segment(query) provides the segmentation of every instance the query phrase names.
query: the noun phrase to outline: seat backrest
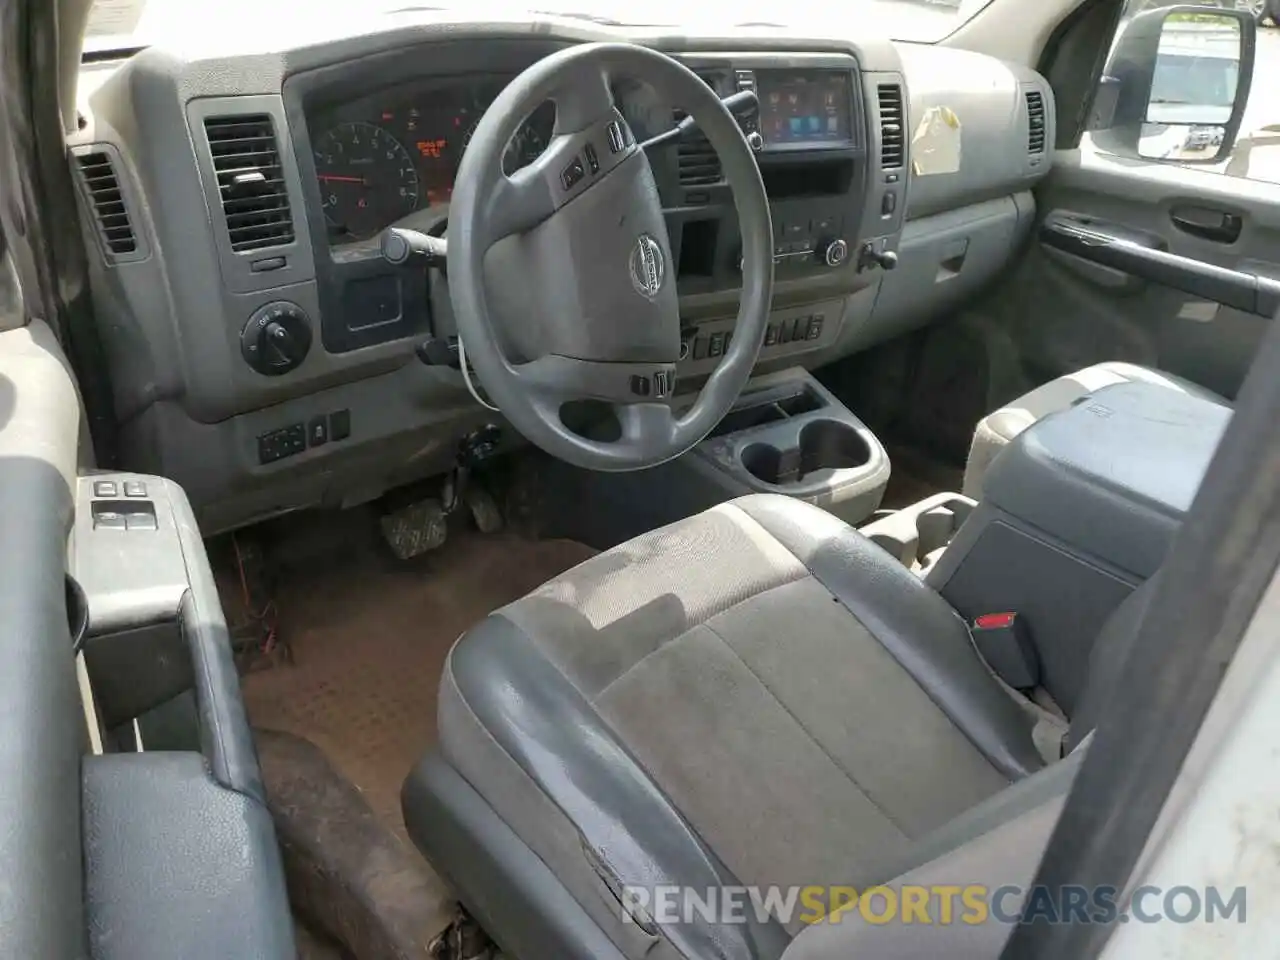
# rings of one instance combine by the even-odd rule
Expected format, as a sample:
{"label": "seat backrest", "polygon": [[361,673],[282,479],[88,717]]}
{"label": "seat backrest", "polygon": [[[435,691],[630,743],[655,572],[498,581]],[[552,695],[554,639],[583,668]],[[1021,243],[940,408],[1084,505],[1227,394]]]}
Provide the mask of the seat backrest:
{"label": "seat backrest", "polygon": [[1136,589],[1108,617],[1094,642],[1090,655],[1086,682],[1072,717],[1064,746],[1066,751],[1074,750],[1096,726],[1106,705],[1116,693],[1121,671],[1135,642],[1139,627],[1146,614],[1160,577],[1159,571]]}
{"label": "seat backrest", "polygon": [[[897,875],[883,883],[898,898],[891,922],[883,922],[889,901],[882,899],[868,909],[872,923],[856,904],[799,933],[785,952],[782,960],[841,960],[853,956],[892,960],[944,955],[950,960],[997,960],[1013,928],[1008,918],[1017,916],[1086,751],[1089,737],[1112,695],[1155,590],[1158,574],[1134,591],[1110,616],[1096,638],[1090,657],[1088,679],[1065,740],[1066,758],[1022,779],[912,844],[892,871]],[[1000,917],[993,913],[980,923],[961,921],[962,901],[956,898],[950,922],[942,923],[936,887],[970,889],[984,887],[988,907],[999,906]],[[909,887],[920,888],[931,923],[905,922],[902,891]],[[1000,896],[993,906],[991,896],[1002,886],[1018,889]]]}
{"label": "seat backrest", "polygon": [[[1025,899],[1022,892],[1031,884],[1058,817],[1087,748],[1087,743],[1062,761],[1017,782],[913,844],[900,864],[898,876],[883,882],[897,900],[890,915],[889,900],[873,893],[869,920],[857,903],[800,932],[784,952],[782,960],[844,960],[851,957],[872,957],[876,960],[917,960],[922,957],[945,957],[949,960],[997,960],[1014,926],[1007,920],[1018,915]],[[972,909],[961,896],[970,897],[979,885],[993,910],[982,923],[963,919],[966,910]],[[929,922],[903,916],[904,889],[916,888],[915,896],[924,898]],[[949,886],[957,890],[947,922],[936,889]],[[1004,887],[1017,887],[1019,892],[994,893]]]}

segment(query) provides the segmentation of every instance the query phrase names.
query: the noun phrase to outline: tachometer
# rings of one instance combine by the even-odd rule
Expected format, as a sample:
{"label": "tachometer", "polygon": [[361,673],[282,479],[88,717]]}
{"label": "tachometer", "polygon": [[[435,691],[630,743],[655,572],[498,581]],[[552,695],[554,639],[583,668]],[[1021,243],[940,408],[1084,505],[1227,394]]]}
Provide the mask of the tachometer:
{"label": "tachometer", "polygon": [[335,241],[368,239],[391,223],[416,209],[419,197],[418,175],[411,156],[402,144],[381,127],[366,122],[345,122],[327,131],[314,145],[314,154],[323,207]]}
{"label": "tachometer", "polygon": [[[547,101],[534,111],[516,132],[509,144],[503,158],[503,171],[508,175],[530,164],[539,157],[548,145],[555,122],[555,110],[553,102]],[[478,116],[464,132],[462,144],[464,151],[469,143],[479,120]]]}

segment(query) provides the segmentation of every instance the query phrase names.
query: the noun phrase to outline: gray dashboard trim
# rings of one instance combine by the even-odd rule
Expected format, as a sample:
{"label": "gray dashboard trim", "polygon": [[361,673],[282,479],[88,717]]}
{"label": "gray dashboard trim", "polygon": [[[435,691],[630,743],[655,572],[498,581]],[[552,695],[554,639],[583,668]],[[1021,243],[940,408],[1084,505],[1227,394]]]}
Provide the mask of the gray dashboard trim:
{"label": "gray dashboard trim", "polygon": [[[226,40],[192,35],[170,49],[150,48],[125,63],[89,99],[89,127],[68,139],[74,147],[101,142],[119,150],[122,176],[139,198],[135,227],[152,241],[149,258],[108,268],[91,255],[94,294],[116,383],[116,404],[131,465],[179,479],[202,514],[216,503],[219,527],[281,510],[375,494],[385,484],[429,467],[417,450],[447,446],[477,418],[454,371],[423,369],[413,357],[415,335],[334,355],[315,345],[303,364],[284,377],[261,377],[239,357],[239,331],[255,309],[273,299],[293,300],[319,325],[326,300],[314,266],[328,251],[308,180],[309,142],[289,90],[310,76],[362,73],[376,77],[378,67],[398,60],[421,64],[421,76],[493,71],[493,64],[449,59],[449,49],[502,44],[531,56],[566,44],[619,39],[643,43],[692,62],[767,56],[795,62],[851,57],[862,71],[870,176],[875,180],[879,132],[874,87],[888,78],[903,84],[910,118],[938,97],[956,99],[930,77],[947,78],[949,71],[928,64],[961,62],[999,79],[1001,108],[975,107],[966,132],[984,138],[1001,129],[994,153],[1026,134],[1017,104],[1019,86],[1043,84],[1036,74],[972,54],[902,44],[870,36],[849,41],[735,30],[718,37],[669,35],[662,29],[624,29],[549,16],[530,22],[447,23],[450,14],[420,11],[383,19],[372,15],[359,36],[318,37],[309,23],[306,40],[247,34]],[[275,273],[260,290],[241,258],[228,252],[201,120],[217,106],[271,114],[287,176],[298,247],[286,271]],[[888,220],[880,219],[881,190],[872,183],[865,199],[861,238],[880,238],[889,250],[899,245],[904,222],[963,234],[968,216],[932,218],[1030,189],[1036,178],[1008,170],[991,175],[966,167],[958,178],[903,178],[897,210]],[[775,288],[775,307],[786,309],[842,298],[848,306],[845,325],[803,357],[809,367],[873,343],[881,323],[870,305],[903,278],[878,271],[817,274],[812,282],[783,280]],[[375,409],[406,417],[396,437],[383,428],[264,467],[256,462],[254,435],[358,402],[352,419],[367,424]],[[734,310],[736,293],[719,291],[681,297],[682,315],[690,321],[722,317]],[[981,87],[960,75],[948,79],[977,105]],[[792,355],[758,365],[757,373],[795,362]],[[692,386],[702,374],[682,369],[682,387]],[[446,301],[437,282],[430,292],[436,306]],[[1004,249],[986,226],[984,244]],[[982,257],[982,275],[1000,267]],[[931,258],[935,246],[914,237]]]}

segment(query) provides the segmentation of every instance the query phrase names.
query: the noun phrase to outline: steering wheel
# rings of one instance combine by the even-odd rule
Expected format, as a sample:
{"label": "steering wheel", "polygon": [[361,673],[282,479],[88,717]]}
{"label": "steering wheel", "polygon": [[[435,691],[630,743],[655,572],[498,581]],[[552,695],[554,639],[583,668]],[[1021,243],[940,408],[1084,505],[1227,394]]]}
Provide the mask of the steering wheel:
{"label": "steering wheel", "polygon": [[[531,66],[506,87],[480,119],[464,155],[450,203],[449,288],[460,340],[487,392],[514,427],[549,454],[581,467],[603,471],[637,470],[677,457],[701,441],[729,410],[749,378],[766,330],[773,284],[772,229],[766,194],[756,162],[737,123],[712,90],[689,69],[658,51],[625,43],[592,43],[561,50]],[[743,245],[743,287],[735,332],[728,350],[687,411],[677,418],[669,405],[681,348],[681,325],[671,249],[656,185],[647,158],[614,105],[610,80],[623,77],[649,84],[665,102],[680,104],[694,117],[718,155],[737,210]],[[502,166],[509,142],[527,117],[547,99],[555,103],[557,120],[549,143],[538,160],[508,176]],[[577,399],[611,404],[622,430],[612,443],[585,438],[563,424],[560,408]],[[501,329],[495,322],[486,275],[501,274],[539,319],[516,330],[508,308]]]}

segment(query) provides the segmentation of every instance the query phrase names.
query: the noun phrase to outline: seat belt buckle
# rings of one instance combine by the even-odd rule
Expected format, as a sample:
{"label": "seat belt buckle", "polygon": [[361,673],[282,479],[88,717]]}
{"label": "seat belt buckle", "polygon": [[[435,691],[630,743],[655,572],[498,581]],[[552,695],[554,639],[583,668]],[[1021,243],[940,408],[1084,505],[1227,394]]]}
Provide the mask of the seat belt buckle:
{"label": "seat belt buckle", "polygon": [[970,629],[979,653],[994,672],[1011,687],[1020,691],[1032,690],[1040,680],[1040,661],[1024,620],[1016,612],[999,612],[980,615],[974,619]]}

